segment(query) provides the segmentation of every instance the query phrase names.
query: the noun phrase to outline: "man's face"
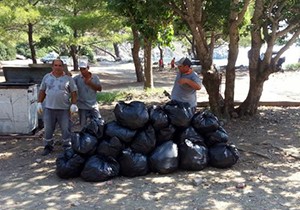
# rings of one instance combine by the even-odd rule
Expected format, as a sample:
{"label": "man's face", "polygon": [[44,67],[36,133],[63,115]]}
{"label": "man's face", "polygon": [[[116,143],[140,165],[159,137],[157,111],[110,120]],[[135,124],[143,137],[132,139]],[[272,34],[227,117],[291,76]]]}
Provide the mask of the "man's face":
{"label": "man's face", "polygon": [[54,60],[52,66],[53,69],[56,70],[63,70],[63,65],[62,61],[58,60]]}
{"label": "man's face", "polygon": [[87,75],[88,73],[88,68],[80,68],[80,71],[83,76]]}
{"label": "man's face", "polygon": [[187,73],[189,70],[190,69],[189,66],[181,65],[179,65],[178,68],[181,73]]}

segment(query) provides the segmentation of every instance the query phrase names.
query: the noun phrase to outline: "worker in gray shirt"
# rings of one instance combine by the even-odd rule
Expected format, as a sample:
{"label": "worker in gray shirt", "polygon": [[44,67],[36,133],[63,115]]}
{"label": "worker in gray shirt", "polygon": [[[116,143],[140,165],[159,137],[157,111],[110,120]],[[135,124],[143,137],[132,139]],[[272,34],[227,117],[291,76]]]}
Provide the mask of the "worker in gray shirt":
{"label": "worker in gray shirt", "polygon": [[61,59],[57,59],[52,62],[52,71],[44,76],[40,86],[37,109],[39,114],[43,114],[44,130],[44,144],[45,146],[42,154],[43,156],[47,155],[53,151],[54,140],[53,137],[57,122],[59,124],[61,131],[64,149],[71,146],[70,122],[70,114],[79,111],[76,104],[77,100],[77,88],[75,83],[72,77],[66,75],[63,69],[63,63]]}
{"label": "worker in gray shirt", "polygon": [[178,67],[179,72],[177,74],[171,94],[171,99],[174,100],[181,102],[188,102],[190,105],[194,113],[196,111],[197,101],[196,91],[201,89],[202,85],[201,79],[199,77],[193,70],[191,67],[192,63],[188,58],[184,57],[179,60],[179,61],[175,62],[175,63]]}
{"label": "worker in gray shirt", "polygon": [[80,61],[79,66],[81,74],[74,77],[74,80],[77,86],[78,90],[78,96],[77,105],[79,109],[79,119],[81,128],[82,128],[87,124],[88,120],[101,118],[97,100],[97,92],[102,90],[102,88],[99,77],[96,75],[92,74],[89,70],[89,66],[87,62],[88,61]]}

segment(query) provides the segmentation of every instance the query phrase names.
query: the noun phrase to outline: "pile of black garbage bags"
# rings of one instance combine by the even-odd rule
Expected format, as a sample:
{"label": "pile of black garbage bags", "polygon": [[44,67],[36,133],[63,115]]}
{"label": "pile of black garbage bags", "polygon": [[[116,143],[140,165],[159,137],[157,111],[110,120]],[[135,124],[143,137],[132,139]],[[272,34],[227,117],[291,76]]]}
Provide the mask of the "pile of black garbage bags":
{"label": "pile of black garbage bags", "polygon": [[229,143],[228,134],[220,124],[218,118],[208,111],[199,112],[193,113],[187,104],[175,101],[170,101],[164,105],[153,105],[148,107],[142,102],[138,101],[134,101],[129,103],[122,102],[118,102],[114,109],[115,120],[107,123],[102,119],[94,119],[84,128],[80,132],[72,133],[72,148],[65,150],[56,160],[56,173],[59,177],[64,179],[80,177],[86,181],[93,182],[98,182],[105,181],[117,176],[133,177],[146,175],[151,172],[162,174],[166,174],[171,173],[179,169],[193,171],[198,171],[203,169],[208,166],[219,168],[228,168],[235,164],[239,159],[239,155],[238,151],[234,145]]}

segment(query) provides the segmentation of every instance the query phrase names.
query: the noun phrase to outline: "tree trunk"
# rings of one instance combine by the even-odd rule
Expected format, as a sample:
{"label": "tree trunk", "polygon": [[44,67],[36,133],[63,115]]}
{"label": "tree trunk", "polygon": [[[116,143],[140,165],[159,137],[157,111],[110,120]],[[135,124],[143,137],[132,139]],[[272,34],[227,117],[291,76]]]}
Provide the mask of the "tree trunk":
{"label": "tree trunk", "polygon": [[[235,74],[235,66],[239,51],[239,28],[238,28],[242,21],[244,17],[248,7],[250,0],[245,0],[244,3],[243,8],[239,11],[235,10],[231,10],[230,14],[229,25],[229,48],[228,63],[226,67],[226,75],[225,90],[224,111],[223,115],[226,119],[230,119],[231,114],[234,110],[234,100]],[[239,0],[231,0],[231,4],[233,8],[237,8],[237,4],[238,6],[240,2]]]}
{"label": "tree trunk", "polygon": [[133,38],[134,42],[133,42],[132,55],[135,68],[136,75],[137,79],[137,82],[144,82],[143,68],[141,64],[140,58],[139,57],[140,43],[139,38],[139,34],[137,30],[135,30],[132,26],[131,30],[132,29]]}
{"label": "tree trunk", "polygon": [[78,59],[77,50],[77,46],[75,45],[71,45],[71,47],[70,54],[73,60],[73,69],[74,71],[78,71]]}
{"label": "tree trunk", "polygon": [[263,83],[268,77],[270,73],[264,72],[267,69],[263,65],[263,63],[260,58],[260,50],[263,42],[261,32],[261,28],[262,24],[261,20],[263,15],[263,6],[264,0],[257,0],[255,3],[255,8],[253,16],[251,20],[253,27],[251,31],[251,48],[249,52],[248,51],[249,64],[250,86],[247,97],[243,103],[237,108],[237,113],[241,116],[248,115],[252,116],[256,113],[258,105],[263,89]]}
{"label": "tree trunk", "polygon": [[251,80],[250,78],[250,88],[247,97],[243,103],[238,107],[237,112],[240,115],[238,116],[243,116],[247,115],[252,116],[256,114],[261,95],[262,95],[264,82],[266,80],[258,80],[258,81],[253,79]]}
{"label": "tree trunk", "polygon": [[144,47],[145,45],[144,52],[144,60],[145,72],[145,76],[144,89],[149,89],[154,88],[153,76],[152,63],[152,58],[151,54],[152,48],[151,50],[152,44],[150,40],[144,39]]}
{"label": "tree trunk", "polygon": [[119,47],[118,44],[119,43],[113,43],[114,50],[116,57],[116,61],[120,61],[121,60]]}
{"label": "tree trunk", "polygon": [[[78,71],[78,46],[77,46],[73,44],[69,47],[71,48],[70,50],[70,54],[73,60],[73,67],[74,69],[72,70],[77,71]],[[74,28],[73,35],[74,39],[77,39],[78,37],[78,31],[75,29]]]}
{"label": "tree trunk", "polygon": [[209,102],[211,111],[217,116],[220,117],[222,112],[223,102],[223,100],[220,94],[219,87],[220,89],[221,79],[222,79],[220,74],[214,69],[209,69],[211,70],[205,71],[203,73],[203,85],[204,85],[209,96]]}
{"label": "tree trunk", "polygon": [[33,25],[32,23],[28,23],[28,39],[29,47],[31,52],[31,56],[33,64],[36,64],[37,62],[36,57],[36,53],[33,41]]}

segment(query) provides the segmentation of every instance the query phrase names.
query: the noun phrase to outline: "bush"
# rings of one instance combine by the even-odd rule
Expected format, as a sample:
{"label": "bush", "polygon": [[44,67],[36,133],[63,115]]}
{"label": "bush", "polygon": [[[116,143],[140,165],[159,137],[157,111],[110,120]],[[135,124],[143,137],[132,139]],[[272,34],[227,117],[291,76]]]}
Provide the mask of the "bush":
{"label": "bush", "polygon": [[300,70],[300,63],[295,63],[297,64],[288,64],[285,68],[285,70],[295,71]]}
{"label": "bush", "polygon": [[10,45],[9,44],[5,45],[4,43],[0,42],[0,60],[11,60],[16,58],[16,50]]}
{"label": "bush", "polygon": [[31,53],[29,47],[27,43],[18,43],[16,46],[16,50],[17,54],[19,54],[25,56],[27,58],[31,58]]}
{"label": "bush", "polygon": [[94,63],[95,60],[93,50],[89,47],[82,47],[79,52],[80,53],[78,54],[83,56],[84,55],[88,57],[90,63]]}

